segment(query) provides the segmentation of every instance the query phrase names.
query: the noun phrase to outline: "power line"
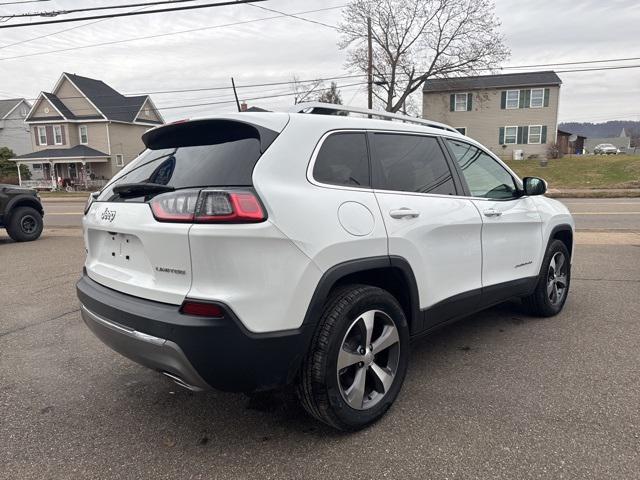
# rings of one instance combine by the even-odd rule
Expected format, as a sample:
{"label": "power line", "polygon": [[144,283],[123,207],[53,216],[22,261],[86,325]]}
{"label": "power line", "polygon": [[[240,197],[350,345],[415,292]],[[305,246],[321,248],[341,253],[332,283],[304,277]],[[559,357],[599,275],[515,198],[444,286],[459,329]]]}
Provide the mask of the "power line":
{"label": "power line", "polygon": [[1,18],[8,19],[22,17],[53,17],[55,16],[81,12],[94,11],[129,8],[134,7],[159,5],[192,2],[197,0],[163,0],[161,1],[156,1],[145,3],[140,3],[120,5],[106,6],[81,8],[77,9],[36,12],[25,13],[2,16]]}
{"label": "power line", "polygon": [[[99,20],[88,22],[84,24],[71,27],[54,32],[27,39],[4,45],[0,45],[0,50],[6,48],[27,43],[36,40],[53,36],[66,32],[86,27],[95,24],[103,22],[110,20],[111,19],[99,19]],[[134,11],[142,10],[147,7],[143,7]]]}
{"label": "power line", "polygon": [[[182,89],[176,89],[131,93],[127,93],[128,96],[151,95],[200,92],[211,91],[230,90],[232,86],[217,86],[213,87],[206,87]],[[556,70],[557,73],[567,73],[584,72],[601,71],[636,68],[640,68],[640,63],[633,65],[611,66],[577,69]],[[343,75],[302,80],[298,80],[299,83],[308,83],[322,81],[353,79],[365,77],[367,74],[354,74],[350,75]],[[253,88],[285,85],[292,84],[291,80],[287,81],[269,82],[235,86],[239,89]],[[70,96],[66,97],[58,97],[60,100],[78,98],[85,98],[82,96]],[[40,99],[38,98],[26,98],[24,99],[34,101]]]}
{"label": "power line", "polygon": [[[204,102],[192,104],[182,104],[163,107],[157,107],[156,110],[171,110],[181,108],[192,108],[202,106],[222,105],[235,103],[235,99],[229,100],[221,100],[210,102]],[[290,91],[282,93],[263,96],[242,97],[242,101],[249,101],[269,99],[286,97],[296,95],[296,93]],[[117,105],[109,109],[110,113],[114,113],[123,111],[127,111],[131,108],[130,105]],[[366,84],[368,82],[358,82],[338,86],[339,89],[343,89]],[[315,92],[320,92],[329,90],[332,88],[330,87],[319,89]],[[22,117],[7,117],[7,120],[22,119]],[[87,108],[79,108],[75,111],[88,110],[94,110]]]}
{"label": "power line", "polygon": [[[266,17],[255,19],[209,26],[164,33],[126,39],[90,44],[32,53],[12,56],[10,57],[1,57],[0,61],[5,60],[17,59],[35,56],[38,56],[69,51],[74,51],[82,49],[126,43],[143,40],[165,37],[186,33],[222,28],[253,23],[282,18],[289,15],[278,15],[276,16]],[[296,13],[296,15],[302,14],[313,13],[343,8],[343,5],[305,11]]]}
{"label": "power line", "polygon": [[119,13],[89,16],[85,17],[60,19],[43,21],[4,25],[0,25],[0,29],[23,27],[31,26],[55,24],[107,18],[114,18],[141,15],[146,15],[154,13],[163,13],[216,7],[245,4],[257,2],[262,2],[267,0],[235,0],[199,5],[194,5],[166,8],[151,10],[136,12]]}
{"label": "power line", "polygon": [[602,59],[585,61],[567,62],[561,62],[544,64],[530,65],[511,66],[501,67],[501,69],[511,69],[530,68],[547,67],[552,66],[575,65],[601,63],[621,61],[627,61],[640,60],[640,57],[628,57],[630,58],[606,59]]}
{"label": "power line", "polygon": [[555,71],[558,73],[563,73],[586,72],[597,71],[616,70],[636,68],[640,68],[640,64],[636,65],[616,66],[603,67],[591,68],[580,69],[560,70]]}
{"label": "power line", "polygon": [[14,1],[4,2],[0,3],[0,5],[16,5],[30,3],[37,3],[41,2],[50,1],[51,0],[22,0],[20,1]]}
{"label": "power line", "polygon": [[[256,8],[274,13],[277,13],[288,17],[315,24],[330,28],[337,31],[339,29],[335,26],[331,25],[318,21],[302,17],[295,14],[291,14],[258,5],[250,5],[249,6]],[[347,6],[343,5],[342,7]]]}

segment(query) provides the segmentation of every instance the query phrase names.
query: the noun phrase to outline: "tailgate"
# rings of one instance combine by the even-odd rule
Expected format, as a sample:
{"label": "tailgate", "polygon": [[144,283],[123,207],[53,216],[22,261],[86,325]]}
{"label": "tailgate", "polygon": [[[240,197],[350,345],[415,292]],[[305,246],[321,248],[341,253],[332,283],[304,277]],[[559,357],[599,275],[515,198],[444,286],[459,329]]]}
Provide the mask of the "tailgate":
{"label": "tailgate", "polygon": [[161,223],[156,221],[147,203],[119,203],[99,202],[92,205],[83,222],[87,254],[85,266],[89,277],[102,285],[130,295],[161,302],[175,304],[181,304],[191,285],[191,265],[188,232],[192,225],[177,223]]}

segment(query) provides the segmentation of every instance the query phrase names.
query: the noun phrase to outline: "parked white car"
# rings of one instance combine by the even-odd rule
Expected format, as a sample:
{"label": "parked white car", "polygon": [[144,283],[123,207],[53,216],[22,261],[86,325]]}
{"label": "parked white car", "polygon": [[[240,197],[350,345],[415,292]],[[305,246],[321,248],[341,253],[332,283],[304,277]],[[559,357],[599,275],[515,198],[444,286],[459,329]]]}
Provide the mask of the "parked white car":
{"label": "parked white car", "polygon": [[[84,273],[77,286],[84,322],[106,344],[131,359],[159,371],[186,388],[252,392],[294,384],[306,410],[320,420],[342,430],[358,430],[382,416],[396,399],[404,380],[409,358],[409,341],[470,314],[513,298],[522,298],[533,314],[548,317],[561,312],[569,291],[574,222],[563,204],[543,196],[547,184],[539,178],[519,179],[505,164],[481,145],[448,126],[408,117],[323,104],[306,104],[289,113],[234,113],[158,127],[143,135],[147,150],[89,202],[83,223],[87,254]],[[382,117],[386,120],[322,114],[338,109]]]}
{"label": "parked white car", "polygon": [[597,154],[616,155],[620,153],[620,150],[612,144],[605,143],[603,144],[598,144],[594,149],[594,154]]}

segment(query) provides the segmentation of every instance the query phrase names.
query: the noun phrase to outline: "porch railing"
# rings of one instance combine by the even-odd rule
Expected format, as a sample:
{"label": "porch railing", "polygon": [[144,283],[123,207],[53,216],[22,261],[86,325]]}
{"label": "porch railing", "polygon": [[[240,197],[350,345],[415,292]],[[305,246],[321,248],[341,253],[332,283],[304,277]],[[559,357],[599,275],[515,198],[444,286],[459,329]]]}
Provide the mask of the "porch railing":
{"label": "porch railing", "polygon": [[56,186],[53,181],[49,179],[42,179],[38,180],[22,180],[21,186],[32,189],[52,189]]}

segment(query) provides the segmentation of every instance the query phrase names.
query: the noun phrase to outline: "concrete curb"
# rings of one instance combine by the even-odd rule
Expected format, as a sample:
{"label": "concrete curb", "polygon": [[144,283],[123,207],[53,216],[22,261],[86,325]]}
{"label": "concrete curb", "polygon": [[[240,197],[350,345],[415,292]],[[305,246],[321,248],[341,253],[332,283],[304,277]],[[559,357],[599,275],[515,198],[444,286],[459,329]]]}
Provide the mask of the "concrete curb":
{"label": "concrete curb", "polygon": [[66,197],[41,197],[41,201],[45,203],[82,203],[84,204],[87,200],[88,196]]}
{"label": "concrete curb", "polygon": [[546,195],[552,198],[636,198],[640,197],[640,189],[549,189]]}

